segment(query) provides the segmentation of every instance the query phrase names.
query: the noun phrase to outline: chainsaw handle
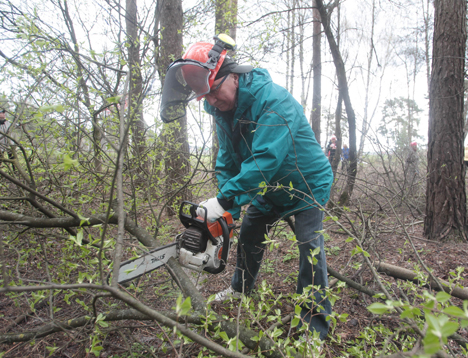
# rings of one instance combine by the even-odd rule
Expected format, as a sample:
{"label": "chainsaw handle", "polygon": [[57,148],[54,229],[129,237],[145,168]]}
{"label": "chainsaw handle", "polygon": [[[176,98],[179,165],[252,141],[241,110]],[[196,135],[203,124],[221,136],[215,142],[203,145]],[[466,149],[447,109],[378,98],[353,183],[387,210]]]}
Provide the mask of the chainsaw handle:
{"label": "chainsaw handle", "polygon": [[[179,208],[179,217],[182,223],[186,227],[188,227],[187,223],[193,220],[194,220],[199,223],[202,223],[207,222],[207,212],[208,211],[204,210],[204,215],[203,220],[198,219],[197,209],[200,205],[187,201],[183,201]],[[190,215],[188,215],[184,213],[184,209],[188,204],[190,207],[189,209]]]}
{"label": "chainsaw handle", "polygon": [[230,249],[230,232],[232,228],[228,224],[227,220],[224,216],[217,220],[221,227],[223,235],[223,242],[222,255],[220,259],[220,265],[217,269],[205,267],[204,270],[212,274],[217,274],[221,272],[225,269]]}
{"label": "chainsaw handle", "polygon": [[[204,215],[203,219],[199,219],[197,213],[197,209],[200,205],[187,201],[183,201],[179,209],[179,218],[182,224],[187,228],[193,226],[198,228],[207,233],[208,237],[213,244],[217,243],[215,239],[211,233],[208,227],[207,212],[208,211],[204,210]],[[188,204],[190,207],[189,209],[190,215],[184,213],[184,209]]]}

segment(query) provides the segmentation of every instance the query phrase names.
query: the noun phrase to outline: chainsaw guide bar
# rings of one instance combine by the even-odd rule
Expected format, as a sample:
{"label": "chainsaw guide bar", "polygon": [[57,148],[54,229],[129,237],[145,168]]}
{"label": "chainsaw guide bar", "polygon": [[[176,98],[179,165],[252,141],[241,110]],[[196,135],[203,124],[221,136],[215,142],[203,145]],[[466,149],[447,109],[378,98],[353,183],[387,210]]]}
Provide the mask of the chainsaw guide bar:
{"label": "chainsaw guide bar", "polygon": [[210,273],[215,274],[222,272],[225,268],[231,244],[232,230],[234,227],[232,216],[229,212],[225,212],[222,217],[215,222],[208,222],[206,209],[204,212],[204,217],[198,216],[197,213],[198,205],[190,202],[183,202],[180,207],[179,212],[179,219],[186,229],[183,233],[177,234],[175,242],[152,250],[145,254],[137,258],[126,261],[120,265],[118,283],[122,284],[128,282],[144,275],[164,265],[172,257],[178,260],[181,266],[185,267],[198,272],[206,271]]}

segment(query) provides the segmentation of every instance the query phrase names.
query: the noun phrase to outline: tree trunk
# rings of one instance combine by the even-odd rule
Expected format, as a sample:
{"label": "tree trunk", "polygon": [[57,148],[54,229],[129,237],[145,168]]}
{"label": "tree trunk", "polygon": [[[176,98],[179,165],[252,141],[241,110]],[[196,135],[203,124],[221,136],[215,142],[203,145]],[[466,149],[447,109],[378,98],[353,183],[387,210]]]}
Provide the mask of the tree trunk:
{"label": "tree trunk", "polygon": [[[167,214],[172,215],[176,213],[171,209],[172,204],[176,206],[183,200],[190,200],[190,194],[188,189],[182,187],[185,185],[186,175],[190,172],[189,149],[187,130],[187,118],[185,116],[176,123],[172,123],[164,125],[164,139],[166,146],[165,171],[167,188],[169,198],[167,204]],[[179,58],[182,56],[183,48],[182,30],[183,26],[183,17],[182,4],[181,0],[161,2],[160,13],[160,52],[158,62],[158,66],[161,74],[162,84],[164,84],[164,76],[161,72],[167,68],[174,58]]]}
{"label": "tree trunk", "polygon": [[340,205],[346,205],[351,197],[354,187],[355,180],[357,173],[356,142],[356,131],[355,114],[351,104],[344,63],[341,56],[330,26],[330,18],[323,4],[323,0],[316,0],[317,6],[320,13],[322,22],[332,55],[337,74],[339,90],[344,102],[348,119],[349,131],[349,157],[350,163],[348,171],[347,183],[339,200]]}
{"label": "tree trunk", "polygon": [[361,134],[359,149],[357,156],[358,158],[362,157],[363,152],[367,133],[370,127],[369,113],[369,102],[370,80],[372,73],[371,68],[372,66],[374,50],[374,37],[375,15],[375,0],[372,0],[372,20],[370,38],[369,54],[368,55],[366,79],[365,96],[364,109],[364,113]]}
{"label": "tree trunk", "polygon": [[291,22],[290,35],[290,46],[287,51],[291,51],[290,60],[291,58],[290,73],[290,86],[289,91],[292,95],[293,94],[294,88],[295,66],[296,53],[295,55],[296,41],[295,28],[296,24],[296,0],[292,0]]}
{"label": "tree trunk", "polygon": [[335,154],[333,160],[331,164],[334,178],[336,178],[336,173],[338,166],[340,162],[342,149],[342,136],[341,129],[342,107],[342,98],[341,93],[338,96],[337,106],[335,113],[335,136],[337,137],[336,144],[336,149]]}
{"label": "tree trunk", "polygon": [[146,149],[145,140],[145,125],[143,117],[142,104],[143,99],[140,51],[140,42],[138,32],[137,5],[137,0],[126,0],[126,17],[125,15],[126,24],[128,47],[128,64],[130,80],[130,85],[126,110],[128,111],[131,124],[132,134],[134,149],[133,151],[138,163],[141,165]]}
{"label": "tree trunk", "polygon": [[430,240],[441,240],[451,233],[461,236],[466,241],[466,203],[465,172],[463,164],[463,127],[464,123],[463,112],[465,51],[467,34],[466,29],[466,2],[451,0],[435,0],[435,20],[433,46],[431,85],[430,90],[428,165],[426,199],[426,215],[424,223],[424,233]]}
{"label": "tree trunk", "polygon": [[[216,0],[215,21],[215,34],[226,33],[236,42],[237,20],[237,7],[238,3],[237,0]],[[215,169],[218,150],[219,150],[219,144],[216,129],[216,123],[214,117],[212,117],[212,158],[211,156],[212,164],[212,168]],[[229,51],[228,55],[232,57],[235,55],[235,51]]]}
{"label": "tree trunk", "polygon": [[[321,144],[321,103],[322,99],[321,94],[321,74],[322,70],[321,57],[321,23],[319,9],[314,8],[313,13],[313,22],[314,20],[313,29],[313,99],[311,115],[311,123],[312,129],[315,134],[316,139],[319,144]],[[316,7],[316,1],[313,0],[313,6]]]}

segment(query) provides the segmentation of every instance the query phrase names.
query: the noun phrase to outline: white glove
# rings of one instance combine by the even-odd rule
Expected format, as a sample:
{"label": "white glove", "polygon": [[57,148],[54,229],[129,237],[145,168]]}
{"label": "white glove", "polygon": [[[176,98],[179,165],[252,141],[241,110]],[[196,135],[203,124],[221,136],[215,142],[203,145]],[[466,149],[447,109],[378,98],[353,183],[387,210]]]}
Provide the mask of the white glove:
{"label": "white glove", "polygon": [[213,222],[215,221],[222,216],[225,212],[224,208],[220,205],[216,197],[215,198],[211,198],[207,200],[200,203],[198,208],[197,209],[197,215],[203,217],[204,219],[205,215],[205,209],[207,213],[207,220]]}

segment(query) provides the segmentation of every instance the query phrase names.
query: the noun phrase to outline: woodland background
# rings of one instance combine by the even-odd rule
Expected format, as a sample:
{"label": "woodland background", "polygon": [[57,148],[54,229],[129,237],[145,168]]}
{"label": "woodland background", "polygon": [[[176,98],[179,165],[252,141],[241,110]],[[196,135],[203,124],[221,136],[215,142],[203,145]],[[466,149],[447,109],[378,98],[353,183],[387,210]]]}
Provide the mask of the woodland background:
{"label": "woodland background", "polygon": [[[237,42],[236,60],[268,69],[276,82],[287,88],[302,105],[319,142],[325,147],[331,134],[337,135],[339,149],[346,142],[350,148],[350,165],[341,167],[339,150],[333,164],[335,181],[324,224],[330,279],[329,295],[333,303],[332,327],[321,357],[430,356],[467,356],[468,332],[466,184],[463,151],[467,128],[465,72],[466,42],[466,1],[460,0],[331,1],[192,1],[80,0],[0,1],[0,101],[12,126],[6,135],[12,145],[2,149],[0,191],[1,322],[0,357],[150,357],[236,357],[255,356],[280,357],[319,356],[313,346],[300,341],[295,308],[302,298],[294,293],[298,262],[295,236],[282,220],[267,238],[267,250],[255,293],[239,302],[210,303],[209,296],[227,287],[235,264],[236,231],[227,270],[218,276],[184,271],[175,261],[126,287],[118,286],[114,272],[125,259],[139,256],[151,248],[170,243],[183,228],[176,214],[183,199],[197,203],[216,194],[214,163],[217,148],[211,120],[196,101],[190,104],[187,119],[163,125],[158,114],[165,69],[194,41],[210,41],[215,33],[228,32]],[[416,165],[409,165],[410,142],[417,140]],[[274,189],[267,183],[261,190]]]}

